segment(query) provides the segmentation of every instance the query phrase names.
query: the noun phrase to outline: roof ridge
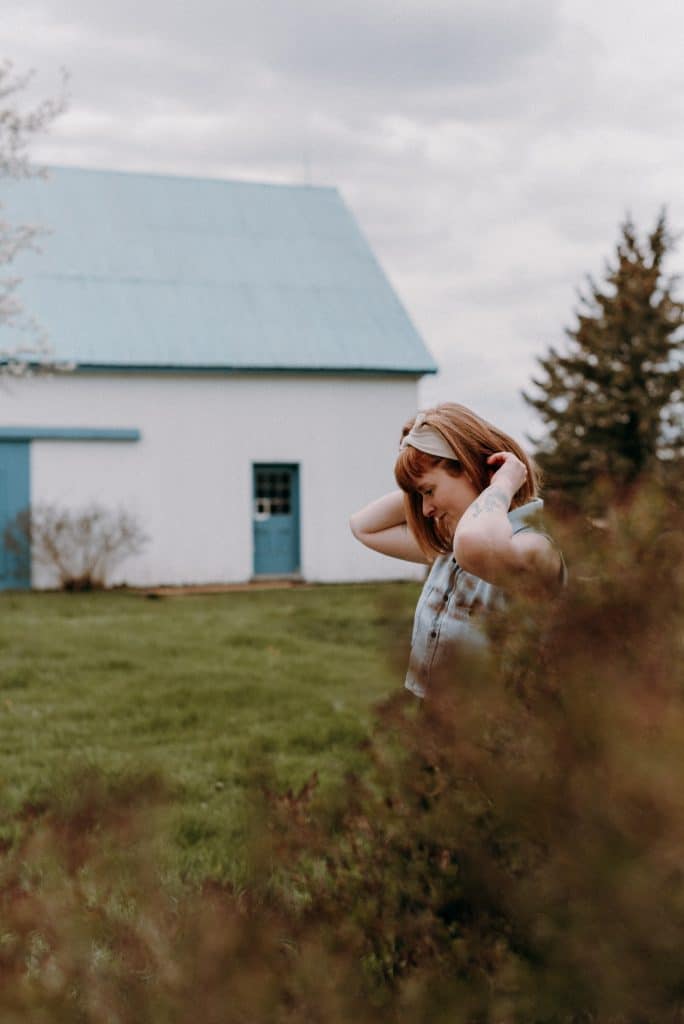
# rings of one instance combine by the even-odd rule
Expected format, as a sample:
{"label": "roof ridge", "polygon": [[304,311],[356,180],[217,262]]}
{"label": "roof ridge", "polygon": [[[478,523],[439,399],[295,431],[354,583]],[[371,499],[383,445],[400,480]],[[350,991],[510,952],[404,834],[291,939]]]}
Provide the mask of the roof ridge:
{"label": "roof ridge", "polygon": [[134,170],[126,168],[114,168],[86,167],[78,165],[42,164],[49,176],[50,172],[74,172],[91,174],[135,177],[169,181],[226,184],[258,188],[288,189],[306,191],[327,191],[339,194],[339,190],[336,186],[324,184],[315,184],[303,182],[290,182],[266,181],[228,177],[205,176],[194,174],[182,174],[165,171],[147,170]]}

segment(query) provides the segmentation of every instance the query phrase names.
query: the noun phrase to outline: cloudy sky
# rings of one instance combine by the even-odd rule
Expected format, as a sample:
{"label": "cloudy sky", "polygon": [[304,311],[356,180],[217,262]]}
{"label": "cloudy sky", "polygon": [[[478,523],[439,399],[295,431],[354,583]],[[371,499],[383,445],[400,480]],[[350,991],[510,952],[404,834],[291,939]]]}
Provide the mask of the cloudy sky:
{"label": "cloudy sky", "polygon": [[[533,373],[535,356],[561,339],[586,272],[600,274],[627,210],[644,230],[666,204],[673,228],[684,232],[684,60],[684,4],[675,0],[248,0],[24,0],[3,0],[0,52],[20,69],[36,68],[35,94],[49,95],[58,88],[60,66],[70,71],[70,108],[33,150],[39,159],[58,164],[336,186],[352,209],[401,298],[443,370],[421,386],[422,405],[443,399],[462,401],[519,435],[536,427],[518,395]],[[684,240],[670,268],[684,270]]]}

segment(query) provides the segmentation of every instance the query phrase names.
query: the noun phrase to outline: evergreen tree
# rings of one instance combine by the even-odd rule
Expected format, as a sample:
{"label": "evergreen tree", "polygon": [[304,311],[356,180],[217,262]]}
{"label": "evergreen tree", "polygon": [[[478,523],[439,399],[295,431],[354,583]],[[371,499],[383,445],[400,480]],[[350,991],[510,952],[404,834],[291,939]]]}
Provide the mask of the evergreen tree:
{"label": "evergreen tree", "polygon": [[684,305],[673,296],[676,278],[664,275],[663,262],[673,246],[664,211],[645,243],[641,243],[630,218],[622,225],[614,266],[608,265],[602,286],[589,277],[587,294],[581,294],[576,326],[565,331],[569,341],[564,354],[551,347],[546,356],[538,360],[544,373],[532,381],[538,393],[522,395],[538,412],[548,431],[537,454],[549,488],[562,490],[569,499],[580,500],[597,480],[607,478],[619,488],[627,487],[643,473],[655,469],[680,471],[684,454],[684,429],[682,411]]}

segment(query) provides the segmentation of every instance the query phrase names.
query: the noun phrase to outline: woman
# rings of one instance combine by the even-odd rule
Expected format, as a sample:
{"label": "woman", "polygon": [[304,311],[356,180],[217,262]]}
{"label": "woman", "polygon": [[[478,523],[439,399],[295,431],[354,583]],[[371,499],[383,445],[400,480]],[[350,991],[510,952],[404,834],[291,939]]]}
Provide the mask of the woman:
{"label": "woman", "polygon": [[406,687],[419,697],[424,697],[432,679],[447,676],[457,647],[486,648],[486,635],[477,622],[481,612],[503,605],[506,591],[519,587],[543,592],[553,590],[565,577],[562,556],[534,521],[544,504],[538,496],[537,469],[516,441],[461,405],[445,403],[420,414],[405,426],[394,474],[401,490],[380,497],[351,517],[353,535],[370,548],[390,556],[432,565],[416,609]]}

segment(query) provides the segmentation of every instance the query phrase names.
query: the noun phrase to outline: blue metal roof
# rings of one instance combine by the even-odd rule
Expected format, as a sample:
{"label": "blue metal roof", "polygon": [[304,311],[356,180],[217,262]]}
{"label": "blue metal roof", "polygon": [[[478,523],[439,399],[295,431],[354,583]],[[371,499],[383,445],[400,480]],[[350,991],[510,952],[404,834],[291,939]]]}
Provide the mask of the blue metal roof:
{"label": "blue metal roof", "polygon": [[[40,242],[42,253],[21,253],[11,268],[22,280],[19,296],[25,308],[45,326],[54,356],[82,366],[139,368],[268,369],[430,373],[437,367],[335,188],[271,185],[55,167],[47,179],[5,183],[2,188],[3,218],[15,223],[39,224],[52,232]],[[0,327],[0,349],[12,345],[11,331]]]}

